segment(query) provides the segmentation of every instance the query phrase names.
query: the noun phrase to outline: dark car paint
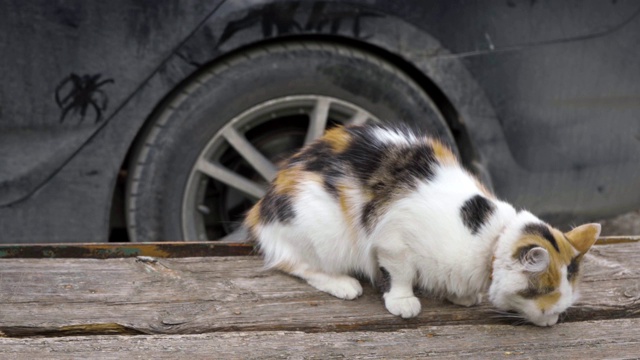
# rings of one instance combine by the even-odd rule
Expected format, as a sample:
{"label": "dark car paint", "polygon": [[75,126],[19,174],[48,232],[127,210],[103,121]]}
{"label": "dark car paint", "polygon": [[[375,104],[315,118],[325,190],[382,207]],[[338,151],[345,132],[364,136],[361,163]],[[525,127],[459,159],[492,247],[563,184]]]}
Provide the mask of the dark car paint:
{"label": "dark car paint", "polygon": [[150,114],[174,88],[205,65],[233,51],[267,40],[299,36],[333,38],[397,55],[391,58],[413,73],[441,107],[462,144],[463,155],[470,166],[489,175],[500,196],[556,221],[610,214],[638,207],[640,200],[640,120],[640,68],[633,65],[640,52],[640,4],[632,1],[595,1],[586,6],[582,1],[413,1],[409,2],[373,1],[324,2],[314,1],[228,1],[224,2],[122,1],[102,4],[81,2],[4,3],[0,16],[0,51],[15,54],[0,60],[0,69],[7,75],[0,94],[0,235],[1,242],[55,242],[106,241],[109,233],[110,206],[118,174],[133,141]]}
{"label": "dark car paint", "polygon": [[174,52],[176,48],[222,1],[196,2],[187,3],[178,0],[148,1],[133,1],[123,0],[103,2],[75,0],[71,1],[16,1],[3,2],[0,11],[0,35],[5,37],[0,42],[0,69],[3,75],[0,122],[2,133],[0,167],[0,205],[7,205],[25,198],[46,181],[97,131],[116,114],[118,110]]}

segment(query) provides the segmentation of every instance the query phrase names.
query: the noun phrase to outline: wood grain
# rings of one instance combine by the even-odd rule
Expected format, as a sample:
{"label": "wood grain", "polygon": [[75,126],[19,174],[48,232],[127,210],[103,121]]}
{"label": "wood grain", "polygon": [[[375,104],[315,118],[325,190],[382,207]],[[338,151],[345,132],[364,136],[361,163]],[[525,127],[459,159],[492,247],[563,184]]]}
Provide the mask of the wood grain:
{"label": "wood grain", "polygon": [[370,331],[313,333],[285,331],[231,332],[191,335],[96,336],[54,338],[0,338],[0,358],[23,359],[30,360],[45,355],[47,359],[93,358],[108,359],[136,358],[149,359],[178,358],[201,359],[254,359],[277,358],[310,359],[386,359],[411,359],[429,357],[448,358],[523,359],[570,359],[637,358],[640,354],[640,319],[619,319],[617,320],[591,321],[559,324],[551,328],[540,328],[529,326],[487,325],[426,326],[413,329],[403,329],[390,332],[374,332]]}
{"label": "wood grain", "polygon": [[[455,325],[497,325],[505,323],[493,317],[490,306],[486,304],[473,308],[463,308],[426,297],[422,299],[423,311],[417,319],[403,320],[389,314],[385,309],[378,293],[368,285],[362,298],[352,301],[343,301],[317,291],[299,280],[276,272],[261,271],[262,261],[257,257],[210,257],[173,259],[4,259],[0,260],[0,330],[6,336],[65,336],[87,334],[188,334],[227,331],[298,331],[313,332],[390,331],[428,326]],[[597,246],[586,261],[581,301],[568,312],[566,320],[570,322],[600,319],[635,318],[640,316],[640,270],[637,259],[640,249],[640,242]]]}
{"label": "wood grain", "polygon": [[[93,258],[98,259],[119,258],[143,256],[151,256],[159,258],[207,257],[212,256],[242,256],[255,255],[256,251],[251,243],[247,240],[243,242],[221,242],[204,241],[196,242],[167,242],[133,243],[129,242],[121,243],[74,243],[42,244],[0,244],[0,259],[31,258],[39,259],[44,258]],[[640,236],[607,236],[598,238],[596,245],[614,244],[640,241]]]}

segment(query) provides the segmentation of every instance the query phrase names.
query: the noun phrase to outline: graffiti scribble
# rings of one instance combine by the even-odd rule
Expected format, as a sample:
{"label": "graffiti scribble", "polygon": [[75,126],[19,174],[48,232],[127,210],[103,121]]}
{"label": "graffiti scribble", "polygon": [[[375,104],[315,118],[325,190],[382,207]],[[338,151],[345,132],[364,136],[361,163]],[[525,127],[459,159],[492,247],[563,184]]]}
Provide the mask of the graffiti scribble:
{"label": "graffiti scribble", "polygon": [[73,73],[67,77],[56,87],[55,94],[55,100],[59,108],[62,110],[59,121],[63,123],[69,114],[80,115],[80,122],[83,122],[88,111],[92,108],[95,114],[93,122],[97,123],[102,120],[102,116],[108,105],[108,98],[105,92],[100,88],[109,83],[114,83],[114,79],[108,79],[100,81],[101,74],[79,76]]}
{"label": "graffiti scribble", "polygon": [[274,35],[273,33],[275,29],[277,35],[290,34],[299,31],[303,28],[295,21],[294,17],[299,4],[294,2],[282,4],[280,3],[268,4],[260,8],[251,10],[242,18],[228,23],[223,32],[218,43],[218,46],[225,42],[239,31],[249,28],[259,23],[261,25],[263,36],[268,38]]}
{"label": "graffiti scribble", "polygon": [[237,33],[260,24],[262,30],[262,34],[265,38],[313,31],[321,33],[339,34],[342,27],[351,21],[351,28],[346,27],[345,30],[350,31],[355,38],[365,39],[370,36],[362,34],[361,21],[365,18],[382,17],[382,15],[372,12],[346,8],[342,9],[338,8],[328,7],[329,4],[321,2],[314,4],[306,21],[300,21],[295,18],[300,11],[300,1],[290,3],[279,3],[267,4],[260,8],[251,10],[243,17],[237,20],[228,22],[217,44],[218,48]]}

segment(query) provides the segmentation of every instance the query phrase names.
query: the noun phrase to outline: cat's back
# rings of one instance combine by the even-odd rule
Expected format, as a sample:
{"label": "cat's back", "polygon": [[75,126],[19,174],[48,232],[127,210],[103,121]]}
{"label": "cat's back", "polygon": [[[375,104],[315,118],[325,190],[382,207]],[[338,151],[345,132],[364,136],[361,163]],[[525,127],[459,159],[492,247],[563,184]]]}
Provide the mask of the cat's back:
{"label": "cat's back", "polygon": [[[463,222],[465,203],[470,201],[473,218],[490,213],[481,209],[483,205],[493,206],[482,194],[487,192],[477,180],[462,168],[452,150],[441,142],[408,129],[366,125],[351,127],[338,127],[331,129],[320,139],[306,147],[286,161],[264,197],[250,210],[245,222],[251,236],[259,245],[268,265],[277,267],[293,263],[302,258],[312,266],[335,272],[355,270],[367,274],[373,274],[377,269],[371,253],[389,233],[410,233],[417,242],[435,238],[454,237],[465,232]],[[434,244],[422,243],[427,248],[433,248]],[[437,236],[424,236],[430,233]]]}
{"label": "cat's back", "polygon": [[460,187],[452,186],[458,183],[469,190],[487,192],[476,179],[463,170],[452,150],[441,142],[426,135],[417,133],[406,128],[366,125],[350,127],[338,127],[331,129],[319,140],[302,149],[285,163],[264,198],[250,212],[246,222],[250,228],[273,223],[292,224],[310,217],[316,222],[321,215],[333,219],[339,216],[345,225],[357,229],[370,229],[390,208],[395,202],[425,186],[433,188],[437,191],[446,191],[446,184],[453,191],[459,191]]}

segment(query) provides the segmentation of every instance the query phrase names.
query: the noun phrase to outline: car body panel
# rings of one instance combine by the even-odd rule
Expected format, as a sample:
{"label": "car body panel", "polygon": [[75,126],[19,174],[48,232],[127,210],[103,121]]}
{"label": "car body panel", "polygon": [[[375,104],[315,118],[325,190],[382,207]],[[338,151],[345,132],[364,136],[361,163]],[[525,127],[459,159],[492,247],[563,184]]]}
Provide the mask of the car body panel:
{"label": "car body panel", "polygon": [[[487,174],[499,196],[555,221],[578,220],[637,208],[640,203],[638,102],[640,71],[632,65],[639,51],[640,22],[636,13],[640,5],[631,1],[595,1],[586,6],[581,1],[492,1],[472,3],[457,1],[358,1],[340,2],[306,1],[230,1],[201,4],[166,1],[167,11],[155,10],[158,20],[147,22],[144,16],[156,2],[120,1],[120,10],[112,14],[108,4],[102,9],[87,4],[83,14],[58,9],[58,5],[31,4],[37,12],[49,7],[63,23],[91,16],[99,21],[82,36],[70,30],[66,37],[85,39],[68,62],[42,59],[45,68],[52,69],[43,83],[48,85],[42,92],[32,91],[42,81],[33,70],[35,65],[24,64],[12,75],[9,88],[4,86],[0,95],[0,148],[6,151],[0,176],[0,242],[70,242],[107,241],[109,230],[110,207],[118,173],[136,136],[152,112],[177,86],[208,64],[233,51],[262,42],[301,36],[341,39],[381,49],[419,70],[445,97],[455,112],[449,114],[451,125],[466,133],[474,150],[469,164]],[[76,81],[69,75],[101,77],[92,80],[110,99],[99,119],[89,104],[84,121],[80,110],[70,110],[63,122],[55,94]],[[102,44],[93,41],[112,25],[119,41]],[[114,57],[99,46],[124,46],[127,51]],[[132,20],[107,21],[114,15],[133,12],[139,14]],[[16,58],[29,58],[32,44],[16,52]],[[18,44],[19,39],[5,42],[4,52]],[[31,76],[21,85],[21,72]],[[18,104],[7,106],[10,98],[18,99]],[[601,141],[613,137],[621,139],[614,142]],[[28,28],[28,18],[19,23]],[[583,76],[601,71],[599,76]],[[30,111],[29,104],[40,104]],[[14,9],[23,9],[14,1]],[[2,65],[4,73],[10,66]]]}
{"label": "car body panel", "polygon": [[90,2],[79,0],[61,2],[60,1],[7,1],[0,5],[0,54],[0,71],[3,75],[0,121],[1,136],[0,153],[4,154],[0,161],[0,205],[6,205],[26,197],[47,180],[97,132],[162,64],[182,41],[220,4],[221,0],[204,2],[171,0],[153,1],[128,1]]}

